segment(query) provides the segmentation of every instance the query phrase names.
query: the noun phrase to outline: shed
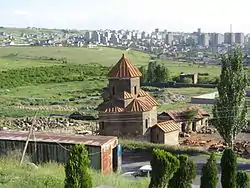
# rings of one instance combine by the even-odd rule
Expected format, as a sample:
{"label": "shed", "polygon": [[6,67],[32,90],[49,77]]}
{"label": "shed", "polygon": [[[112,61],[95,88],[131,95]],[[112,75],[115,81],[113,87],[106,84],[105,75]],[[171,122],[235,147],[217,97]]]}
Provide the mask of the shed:
{"label": "shed", "polygon": [[[36,163],[47,162],[53,161],[61,163],[66,163],[70,149],[70,146],[77,144],[84,144],[89,153],[90,163],[90,167],[91,167],[104,173],[108,173],[113,171],[113,166],[115,169],[117,164],[116,148],[118,144],[118,138],[111,136],[103,136],[81,135],[61,133],[38,132],[34,132],[30,137],[29,143],[27,149],[27,154],[31,157],[32,161]],[[5,154],[9,151],[16,150],[23,151],[28,134],[28,131],[0,131],[0,154]]]}
{"label": "shed", "polygon": [[172,120],[167,121],[158,123],[151,127],[151,142],[156,143],[164,144],[169,145],[179,145],[179,134],[180,128],[178,124],[174,121]]}

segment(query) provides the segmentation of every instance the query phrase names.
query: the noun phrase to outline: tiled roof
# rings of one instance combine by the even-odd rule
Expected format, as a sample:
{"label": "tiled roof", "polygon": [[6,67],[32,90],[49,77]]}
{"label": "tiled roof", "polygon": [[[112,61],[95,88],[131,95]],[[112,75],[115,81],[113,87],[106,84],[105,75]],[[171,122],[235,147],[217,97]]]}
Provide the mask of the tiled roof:
{"label": "tiled roof", "polygon": [[138,93],[138,97],[143,97],[148,95],[148,93],[141,89],[140,89]]}
{"label": "tiled roof", "polygon": [[148,111],[152,109],[152,106],[148,104],[148,103],[138,99],[134,99],[126,108],[126,111],[135,112]]}
{"label": "tiled roof", "polygon": [[175,121],[171,120],[169,121],[161,122],[154,125],[153,127],[158,127],[165,133],[166,133],[178,130],[181,128],[179,126]]}
{"label": "tiled roof", "polygon": [[157,106],[158,104],[158,103],[155,98],[148,94],[147,95],[144,100],[149,104],[152,106]]}
{"label": "tiled roof", "polygon": [[121,106],[123,105],[119,102],[117,101],[113,102],[115,101],[108,101],[106,102],[105,102],[99,105],[101,106],[98,107],[98,111],[99,110],[106,113],[116,113],[123,112],[126,110]]}
{"label": "tiled roof", "polygon": [[121,93],[118,97],[118,99],[124,100],[128,99],[132,99],[133,97],[133,95],[129,92],[125,91]]}
{"label": "tiled roof", "polygon": [[108,77],[113,78],[127,78],[138,77],[142,76],[142,74],[130,61],[130,60],[125,57],[124,54],[123,54],[121,58],[117,63],[111,70],[108,74]]}
{"label": "tiled roof", "polygon": [[175,110],[171,110],[167,111],[167,113],[171,118],[177,122],[186,121],[187,121],[185,114],[186,111],[189,110],[193,110],[197,109],[198,111],[197,115],[194,117],[197,119],[201,119],[205,116],[210,116],[209,113],[208,113],[203,109],[198,106],[191,106],[184,108]]}

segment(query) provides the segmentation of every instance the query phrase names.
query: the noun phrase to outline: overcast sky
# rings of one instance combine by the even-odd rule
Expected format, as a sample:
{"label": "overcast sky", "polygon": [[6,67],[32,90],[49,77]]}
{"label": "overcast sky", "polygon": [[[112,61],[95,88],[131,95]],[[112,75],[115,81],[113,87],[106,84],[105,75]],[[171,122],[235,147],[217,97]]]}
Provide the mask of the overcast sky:
{"label": "overcast sky", "polygon": [[162,29],[166,29],[170,31],[195,31],[199,26],[205,32],[226,32],[230,30],[230,23],[233,27],[233,32],[241,32],[250,33],[250,16],[248,12],[250,9],[250,0],[191,0],[0,0],[0,26],[25,27],[29,26],[37,27],[60,28],[89,29],[136,29],[150,31],[156,28]]}

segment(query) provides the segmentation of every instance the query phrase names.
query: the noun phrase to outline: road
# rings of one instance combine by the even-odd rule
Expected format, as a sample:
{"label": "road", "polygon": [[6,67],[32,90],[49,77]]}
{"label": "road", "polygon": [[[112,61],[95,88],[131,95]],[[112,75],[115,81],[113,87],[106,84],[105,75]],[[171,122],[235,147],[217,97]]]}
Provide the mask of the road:
{"label": "road", "polygon": [[[122,171],[125,172],[134,171],[138,170],[138,168],[144,165],[150,164],[149,160],[149,155],[145,153],[141,154],[143,153],[126,153],[128,154],[124,154],[124,157],[122,167]],[[197,165],[197,175],[194,181],[193,182],[193,187],[199,187],[200,182],[201,172],[202,166],[206,163],[207,159],[207,156],[191,156],[191,157],[195,162]],[[238,166],[237,169],[247,171],[250,175],[250,162],[238,162]],[[220,173],[220,159],[217,159],[218,167]],[[220,184],[219,187],[220,188],[221,188]]]}

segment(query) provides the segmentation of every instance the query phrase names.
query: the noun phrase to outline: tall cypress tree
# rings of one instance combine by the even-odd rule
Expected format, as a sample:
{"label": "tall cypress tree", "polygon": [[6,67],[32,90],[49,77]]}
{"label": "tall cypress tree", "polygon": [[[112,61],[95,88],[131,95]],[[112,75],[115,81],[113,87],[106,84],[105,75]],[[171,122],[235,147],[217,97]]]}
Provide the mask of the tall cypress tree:
{"label": "tall cypress tree", "polygon": [[89,171],[89,167],[90,161],[88,156],[88,152],[83,145],[76,145],[71,148],[71,149],[67,163],[65,167],[65,177],[66,175],[65,182],[65,188],[92,188],[92,182],[91,177]]}
{"label": "tall cypress tree", "polygon": [[163,150],[158,149],[154,149],[153,152],[153,154],[151,162],[150,162],[152,167],[151,178],[150,185],[149,183],[149,188],[164,188],[167,186],[170,179],[174,172],[178,169],[179,165],[179,162],[177,158],[170,153]]}
{"label": "tall cypress tree", "polygon": [[242,53],[238,48],[227,55],[223,55],[221,60],[222,64],[220,79],[217,87],[219,95],[218,99],[217,99],[213,109],[213,116],[214,114],[213,124],[218,131],[221,136],[228,145],[232,147],[235,136],[245,128],[247,124],[246,116],[247,112],[247,109],[245,97],[245,91],[247,84],[247,75],[243,65]]}
{"label": "tall cypress tree", "polygon": [[201,181],[200,188],[217,188],[218,180],[218,170],[216,158],[214,153],[211,153],[211,154],[205,165],[204,164],[202,168]]}
{"label": "tall cypress tree", "polygon": [[236,188],[249,188],[250,186],[250,178],[248,174],[246,173],[248,172],[240,171],[238,173],[237,171],[236,180]]}
{"label": "tall cypress tree", "polygon": [[230,148],[226,148],[228,149],[225,149],[221,158],[221,182],[222,188],[235,188],[236,186],[236,177],[237,161],[237,157],[233,150]]}
{"label": "tall cypress tree", "polygon": [[178,169],[174,174],[170,181],[169,182],[168,188],[191,188],[191,185],[194,178],[195,180],[196,174],[196,165],[193,160],[192,160],[186,155],[179,155],[178,158],[180,162],[180,165]]}

